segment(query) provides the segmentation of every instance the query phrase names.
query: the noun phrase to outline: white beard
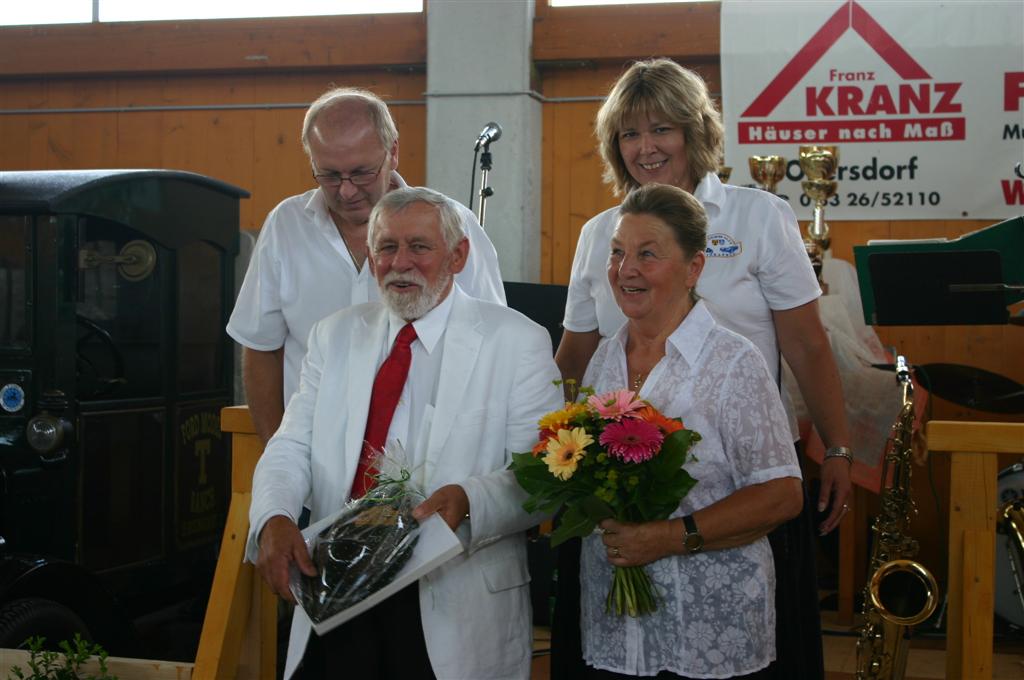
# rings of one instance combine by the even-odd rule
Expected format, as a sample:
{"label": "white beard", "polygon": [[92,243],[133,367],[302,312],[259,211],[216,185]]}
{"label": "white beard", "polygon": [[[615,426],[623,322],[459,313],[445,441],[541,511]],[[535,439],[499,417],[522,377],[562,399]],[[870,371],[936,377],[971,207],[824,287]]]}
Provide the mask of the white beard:
{"label": "white beard", "polygon": [[[389,272],[379,284],[382,301],[391,311],[406,321],[413,321],[422,317],[439,304],[453,277],[447,262],[442,271],[434,285],[428,285],[425,279],[419,273],[412,271],[402,274],[395,272]],[[421,287],[418,293],[400,293],[391,289],[388,285],[394,282],[412,283]]]}

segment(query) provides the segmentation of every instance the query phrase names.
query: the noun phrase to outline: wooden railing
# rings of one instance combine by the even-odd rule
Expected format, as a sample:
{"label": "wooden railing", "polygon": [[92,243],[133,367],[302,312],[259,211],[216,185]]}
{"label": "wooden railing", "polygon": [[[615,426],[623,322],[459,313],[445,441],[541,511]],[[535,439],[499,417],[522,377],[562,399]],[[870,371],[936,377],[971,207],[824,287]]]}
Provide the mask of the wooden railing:
{"label": "wooden railing", "polygon": [[231,500],[220,552],[192,676],[192,680],[221,680],[229,678],[241,680],[275,680],[277,599],[266,586],[251,564],[244,562],[244,551],[249,528],[248,515],[251,498],[251,482],[255,466],[263,449],[263,443],[254,432],[247,406],[224,408],[221,418],[221,430],[232,433],[232,463]]}
{"label": "wooden railing", "polygon": [[932,421],[927,426],[928,447],[934,453],[942,452],[950,455],[950,495],[946,675],[948,679],[989,680],[992,676],[996,515],[999,502],[997,494],[998,453],[1024,453],[1024,423]]}

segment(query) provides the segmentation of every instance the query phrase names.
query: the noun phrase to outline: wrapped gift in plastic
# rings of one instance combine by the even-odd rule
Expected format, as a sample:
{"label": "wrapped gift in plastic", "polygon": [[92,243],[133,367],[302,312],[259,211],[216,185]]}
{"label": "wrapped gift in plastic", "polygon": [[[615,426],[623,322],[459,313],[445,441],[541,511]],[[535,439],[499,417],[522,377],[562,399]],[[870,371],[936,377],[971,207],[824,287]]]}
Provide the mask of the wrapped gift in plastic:
{"label": "wrapped gift in plastic", "polygon": [[[380,457],[375,469],[389,468],[394,472],[375,474],[376,484],[363,497],[349,502],[329,524],[307,540],[313,562],[318,571],[317,577],[308,577],[293,569],[290,584],[293,595],[313,622],[319,623],[359,603],[391,582],[411,557],[420,535],[420,527],[411,512],[425,499],[423,493],[411,484],[409,470],[394,463],[394,454]],[[381,464],[386,458],[392,465]]]}

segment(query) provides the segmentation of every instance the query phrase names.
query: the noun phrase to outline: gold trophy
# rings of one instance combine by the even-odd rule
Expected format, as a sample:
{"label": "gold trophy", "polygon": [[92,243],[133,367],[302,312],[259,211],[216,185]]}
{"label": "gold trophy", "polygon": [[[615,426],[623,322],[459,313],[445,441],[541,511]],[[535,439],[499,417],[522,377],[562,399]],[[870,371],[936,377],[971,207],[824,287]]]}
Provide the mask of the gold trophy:
{"label": "gold trophy", "polygon": [[807,237],[804,241],[806,250],[820,282],[823,256],[830,243],[829,228],[824,218],[825,205],[837,192],[837,181],[833,178],[838,168],[839,153],[837,146],[817,145],[801,145],[799,151],[800,166],[807,178],[802,183],[803,192],[814,202],[813,221],[807,226]]}
{"label": "gold trophy", "polygon": [[728,183],[732,171],[732,167],[723,165],[717,169],[717,175],[720,181],[724,184]]}
{"label": "gold trophy", "polygon": [[759,188],[774,194],[777,184],[785,177],[786,163],[784,158],[776,155],[762,156],[755,155],[748,158],[748,164],[751,177],[757,184]]}

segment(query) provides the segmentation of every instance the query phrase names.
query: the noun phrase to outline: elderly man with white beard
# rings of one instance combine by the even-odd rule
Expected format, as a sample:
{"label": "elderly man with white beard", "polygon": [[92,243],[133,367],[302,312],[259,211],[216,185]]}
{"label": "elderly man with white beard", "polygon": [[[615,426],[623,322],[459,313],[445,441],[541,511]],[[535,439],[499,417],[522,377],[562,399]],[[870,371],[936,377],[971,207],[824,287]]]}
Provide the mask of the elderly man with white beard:
{"label": "elderly man with white beard", "polygon": [[387,193],[370,214],[367,236],[371,265],[382,300],[348,308],[324,319],[313,327],[297,393],[288,404],[280,429],[270,441],[254,475],[247,555],[276,594],[289,601],[288,576],[292,565],[309,575],[316,574],[295,522],[308,496],[313,522],[338,510],[346,501],[363,493],[370,451],[394,440],[402,443],[412,468],[420,472],[428,498],[414,512],[419,520],[436,511],[463,540],[466,551],[410,587],[322,637],[310,636],[310,621],[297,609],[292,629],[285,676],[305,677],[414,678],[529,678],[532,636],[524,530],[537,522],[521,508],[526,497],[507,468],[511,452],[530,450],[536,440],[538,418],[562,404],[549,337],[544,329],[510,308],[468,297],[452,279],[464,267],[470,246],[451,200],[426,188],[407,188]]}

